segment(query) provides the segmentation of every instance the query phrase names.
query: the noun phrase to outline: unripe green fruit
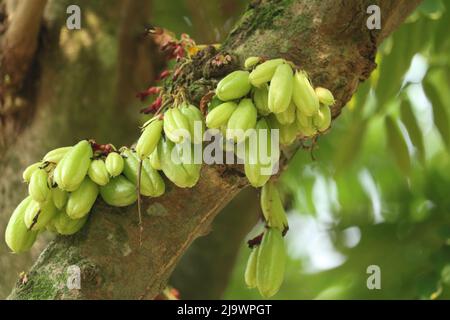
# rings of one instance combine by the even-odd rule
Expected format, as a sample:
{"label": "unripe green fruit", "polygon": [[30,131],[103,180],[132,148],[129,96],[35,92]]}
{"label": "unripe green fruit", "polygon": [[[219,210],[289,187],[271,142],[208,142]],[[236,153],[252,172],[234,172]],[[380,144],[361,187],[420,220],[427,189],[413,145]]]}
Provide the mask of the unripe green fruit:
{"label": "unripe green fruit", "polygon": [[329,107],[335,103],[334,97],[330,90],[327,89],[322,87],[316,87],[315,90],[315,92],[317,96],[320,103],[324,105]]}
{"label": "unripe green fruit", "polygon": [[123,170],[124,166],[124,161],[122,157],[119,153],[115,152],[110,152],[106,158],[105,162],[106,168],[111,177],[115,177],[121,174]]}
{"label": "unripe green fruit", "polygon": [[190,134],[189,129],[190,128],[188,120],[185,116],[180,110],[179,108],[169,108],[164,114],[164,124],[163,126],[166,137],[172,141],[176,143],[182,143],[187,136]]}
{"label": "unripe green fruit", "polygon": [[78,219],[73,219],[68,216],[65,211],[59,211],[52,221],[52,224],[56,232],[63,235],[70,235],[74,234],[80,230],[85,224],[88,218],[88,215]]}
{"label": "unripe green fruit", "polygon": [[259,247],[255,247],[257,248],[253,248],[249,256],[246,267],[244,276],[245,278],[245,282],[248,288],[255,288],[257,285],[257,259],[259,251]]}
{"label": "unripe green fruit", "polygon": [[206,124],[208,128],[213,128],[217,129],[224,125],[226,125],[233,112],[237,109],[237,104],[233,102],[225,102],[216,107],[210,112],[207,115],[206,120]]}
{"label": "unripe green fruit", "polygon": [[34,243],[36,239],[38,232],[29,230],[26,226],[24,222],[24,218],[26,209],[32,200],[33,199],[29,196],[20,202],[22,203],[17,206],[8,222],[5,233],[5,241],[8,246],[13,252],[18,253],[23,252],[29,250]]}
{"label": "unripe green fruit", "polygon": [[[138,186],[138,176],[140,164],[140,161],[135,153],[128,149],[125,149],[122,153],[125,158],[124,168],[123,172],[124,176],[136,186]],[[154,196],[160,193],[158,190],[155,190],[155,186],[153,185],[152,181],[143,166],[141,171],[140,186],[140,194],[147,196]]]}
{"label": "unripe green fruit", "polygon": [[272,78],[274,74],[277,67],[282,64],[285,63],[285,59],[273,59],[265,62],[259,65],[251,72],[249,76],[249,80],[252,85],[256,87],[259,87],[265,83],[269,82]]}
{"label": "unripe green fruit", "polygon": [[[257,187],[261,187],[270,179],[273,170],[273,166],[279,159],[279,150],[277,147],[277,153],[272,155],[272,143],[270,133],[270,128],[265,118],[258,121],[256,128],[256,141],[257,145],[255,150],[250,147],[252,140],[251,138],[245,142],[245,153],[244,170],[247,178],[252,186]],[[271,158],[270,163],[262,163],[260,156],[262,145],[264,142],[266,146],[266,156]],[[266,130],[267,136],[260,137],[259,130]],[[261,140],[263,139],[268,139],[265,141]]]}
{"label": "unripe green fruit", "polygon": [[280,113],[285,111],[289,106],[292,98],[293,86],[293,72],[291,66],[287,64],[280,64],[277,68],[271,80],[269,88],[268,103],[269,110],[274,113]]}
{"label": "unripe green fruit", "polygon": [[277,293],[283,281],[286,259],[286,255],[284,243],[281,231],[273,228],[269,228],[265,232],[259,249],[257,263],[257,286],[262,296],[267,298],[272,296]]}
{"label": "unripe green fruit", "polygon": [[68,193],[65,191],[57,187],[55,187],[51,189],[52,197],[53,202],[57,209],[61,210],[66,204],[67,202],[68,197]]}
{"label": "unripe green fruit", "polygon": [[48,176],[47,172],[43,169],[38,169],[32,174],[28,188],[28,192],[33,199],[38,202],[45,202],[49,198],[50,194],[50,190],[48,184]]}
{"label": "unripe green fruit", "polygon": [[269,227],[276,228],[283,232],[288,225],[287,217],[278,191],[273,181],[269,181],[262,187],[261,196],[261,207],[266,221]]}
{"label": "unripe green fruit", "polygon": [[216,94],[218,98],[224,101],[227,101],[241,98],[245,96],[250,92],[251,86],[249,79],[249,72],[247,71],[238,70],[230,73],[219,82],[216,88]]}
{"label": "unripe green fruit", "polygon": [[250,69],[254,66],[258,64],[261,60],[261,58],[259,57],[249,57],[245,60],[244,64],[244,68],[246,69]]}
{"label": "unripe green fruit", "polygon": [[[172,181],[176,186],[183,188],[190,188],[194,186],[197,182],[200,176],[201,164],[188,163],[189,159],[179,164],[174,163],[172,157],[172,151],[175,146],[170,140],[162,140],[159,145],[158,148],[160,152],[160,156],[162,170],[168,179]],[[184,155],[178,155],[181,160]]]}
{"label": "unripe green fruit", "polygon": [[45,161],[54,163],[58,163],[64,156],[67,152],[71,150],[72,146],[67,146],[69,147],[62,147],[49,151],[43,158],[44,163]]}
{"label": "unripe green fruit", "polygon": [[331,111],[329,107],[324,105],[321,105],[319,109],[318,113],[313,116],[313,124],[318,131],[321,132],[325,131],[330,127],[331,123]]}
{"label": "unripe green fruit", "polygon": [[110,179],[110,181],[107,185],[100,187],[100,194],[103,200],[108,204],[112,206],[121,207],[127,206],[133,204],[137,199],[136,185],[129,181],[128,179],[121,175]]}
{"label": "unripe green fruit", "polygon": [[22,176],[24,181],[28,183],[29,183],[32,175],[35,171],[39,169],[39,168],[42,164],[42,162],[37,162],[29,166],[23,171],[23,175]]}
{"label": "unripe green fruit", "polygon": [[296,108],[295,104],[291,101],[288,108],[284,111],[280,113],[276,113],[275,115],[279,123],[283,125],[288,125],[296,121]]}
{"label": "unripe green fruit", "polygon": [[268,106],[268,101],[269,87],[267,84],[263,84],[258,89],[257,86],[254,90],[253,97],[254,104],[258,111],[258,113],[264,116],[269,114],[271,112]]}
{"label": "unripe green fruit", "polygon": [[149,158],[150,163],[153,169],[154,168],[156,170],[162,170],[161,164],[160,157],[158,149],[158,147],[156,147],[154,151],[151,154]]}
{"label": "unripe green fruit", "polygon": [[91,146],[87,140],[83,140],[70,149],[64,156],[58,164],[55,170],[54,176],[54,180],[62,190],[71,192],[77,189],[83,181],[88,171],[93,154]]}
{"label": "unripe green fruit", "polygon": [[293,92],[292,96],[295,104],[300,112],[301,113],[307,116],[311,116],[315,114],[319,109],[319,100],[307,76],[306,72],[302,71],[297,71],[294,77]]}
{"label": "unripe green fruit", "polygon": [[91,180],[97,184],[101,186],[106,185],[109,181],[109,174],[107,170],[106,165],[104,161],[100,159],[96,159],[91,162],[88,172],[88,175]]}
{"label": "unripe green fruit", "polygon": [[46,201],[47,202],[40,203],[36,201],[32,200],[28,206],[25,213],[24,220],[26,227],[29,229],[36,231],[44,230],[48,224],[53,218],[57,212],[57,210],[51,198]]}
{"label": "unripe green fruit", "polygon": [[299,129],[297,123],[294,121],[293,123],[285,125],[281,125],[280,129],[279,130],[279,141],[281,145],[289,146],[290,145],[296,140],[299,133]]}
{"label": "unripe green fruit", "polygon": [[164,181],[160,175],[157,170],[152,167],[149,159],[145,159],[144,161],[143,159],[143,171],[145,170],[146,173],[149,177],[151,181],[153,188],[153,192],[151,196],[154,197],[158,197],[164,194],[165,190],[165,185]]}
{"label": "unripe green fruit", "polygon": [[299,131],[303,136],[308,137],[315,135],[317,131],[314,126],[313,121],[313,117],[304,115],[301,111],[297,111],[296,116],[297,114],[297,126],[299,130]]}
{"label": "unripe green fruit", "polygon": [[68,199],[66,208],[66,212],[69,217],[73,219],[79,219],[83,217],[88,214],[94,204],[99,192],[97,184],[87,177],[86,177],[77,190],[76,190],[70,194]]}
{"label": "unripe green fruit", "polygon": [[[181,113],[185,116],[188,121],[190,137],[190,141],[197,144],[202,143],[203,139],[203,135],[205,127],[205,121],[203,115],[200,110],[196,107],[192,105],[185,105],[180,108]],[[196,128],[196,123],[199,130],[197,129],[198,132],[195,132]]]}
{"label": "unripe green fruit", "polygon": [[242,99],[236,109],[232,114],[227,123],[227,127],[231,134],[233,139],[238,142],[245,140],[245,135],[241,135],[239,131],[241,130],[244,132],[249,129],[255,128],[256,123],[257,119],[257,111],[251,99]]}
{"label": "unripe green fruit", "polygon": [[156,119],[146,126],[143,131],[137,142],[136,147],[136,152],[139,158],[142,159],[147,158],[153,151],[157,145],[161,137],[163,126],[163,120]]}

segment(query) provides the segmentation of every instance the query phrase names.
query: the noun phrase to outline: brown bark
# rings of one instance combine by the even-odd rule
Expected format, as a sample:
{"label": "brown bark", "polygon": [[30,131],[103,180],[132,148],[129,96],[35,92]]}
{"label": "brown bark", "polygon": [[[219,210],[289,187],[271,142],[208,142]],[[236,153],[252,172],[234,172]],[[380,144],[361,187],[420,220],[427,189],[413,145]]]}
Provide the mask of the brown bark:
{"label": "brown bark", "polygon": [[[138,242],[138,229],[136,225],[136,210],[134,206],[119,210],[107,207],[99,201],[93,210],[89,224],[78,236],[59,238],[46,249],[28,275],[28,282],[17,285],[10,297],[17,299],[42,298],[153,298],[164,286],[174,267],[194,239],[204,234],[220,208],[230,201],[245,184],[245,180],[236,170],[226,170],[222,167],[203,167],[201,180],[195,188],[188,190],[171,187],[163,197],[144,201],[144,210],[152,213],[144,219],[144,241],[141,248]],[[287,1],[254,1],[230,35],[223,49],[242,60],[249,55],[260,55],[270,57],[285,57],[308,71],[314,84],[330,88],[338,100],[332,112],[336,117],[355,91],[359,83],[367,78],[375,66],[374,60],[377,45],[413,10],[420,1],[400,1],[394,6],[391,1],[377,1],[381,8],[384,24],[381,32],[367,30],[365,9],[374,1],[326,1],[314,2],[303,0]],[[65,286],[67,266],[76,264],[81,268],[82,282],[80,290],[70,290]]]}

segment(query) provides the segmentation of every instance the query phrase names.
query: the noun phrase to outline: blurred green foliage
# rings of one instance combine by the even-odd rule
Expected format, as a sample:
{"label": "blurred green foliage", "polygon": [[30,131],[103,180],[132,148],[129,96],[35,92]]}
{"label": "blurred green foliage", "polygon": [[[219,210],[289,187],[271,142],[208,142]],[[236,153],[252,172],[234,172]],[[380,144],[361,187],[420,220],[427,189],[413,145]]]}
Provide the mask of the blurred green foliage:
{"label": "blurred green foliage", "polygon": [[[379,65],[370,78],[362,84],[328,134],[320,138],[313,152],[315,162],[307,150],[298,151],[288,169],[282,176],[282,184],[290,211],[290,229],[287,240],[290,257],[283,286],[275,299],[450,299],[450,117],[450,3],[439,0],[426,0],[400,28],[381,45],[377,59]],[[258,291],[246,289],[243,279],[245,263],[250,251],[244,244],[225,298],[260,299]],[[381,273],[381,290],[369,290],[366,285],[369,275],[366,268],[371,265],[379,265]]]}

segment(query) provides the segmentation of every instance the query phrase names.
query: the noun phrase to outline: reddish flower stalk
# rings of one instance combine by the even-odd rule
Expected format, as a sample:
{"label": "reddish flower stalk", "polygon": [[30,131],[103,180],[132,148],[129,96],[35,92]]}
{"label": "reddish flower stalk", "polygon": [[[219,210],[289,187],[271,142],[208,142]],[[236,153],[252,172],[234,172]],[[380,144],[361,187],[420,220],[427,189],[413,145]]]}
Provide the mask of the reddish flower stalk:
{"label": "reddish flower stalk", "polygon": [[158,94],[161,90],[163,88],[159,87],[151,86],[153,87],[150,87],[144,91],[137,93],[136,96],[138,98],[142,101],[147,97],[151,95]]}
{"label": "reddish flower stalk", "polygon": [[162,103],[162,98],[160,97],[158,97],[151,105],[147,107],[140,110],[140,113],[148,114],[150,113],[154,113],[161,107]]}

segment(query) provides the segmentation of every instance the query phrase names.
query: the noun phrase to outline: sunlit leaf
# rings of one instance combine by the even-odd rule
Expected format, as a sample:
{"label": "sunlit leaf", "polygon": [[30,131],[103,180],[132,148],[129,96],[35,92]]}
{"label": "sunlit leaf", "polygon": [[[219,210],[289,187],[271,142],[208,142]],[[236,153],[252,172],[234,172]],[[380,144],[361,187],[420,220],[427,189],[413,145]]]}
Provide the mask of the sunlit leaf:
{"label": "sunlit leaf", "polygon": [[398,125],[395,121],[391,116],[386,116],[385,121],[387,136],[387,141],[390,151],[394,157],[397,164],[400,169],[405,175],[409,175],[411,168],[410,158],[408,150],[407,145]]}
{"label": "sunlit leaf", "polygon": [[401,119],[407,130],[412,143],[416,147],[420,161],[423,163],[425,162],[425,150],[423,137],[422,132],[417,122],[417,120],[413,112],[409,101],[405,100],[402,101],[400,109],[401,113]]}
{"label": "sunlit leaf", "polygon": [[439,94],[433,84],[432,84],[426,79],[423,83],[423,87],[426,94],[432,105],[434,121],[445,144],[448,148],[450,145],[450,128],[448,111],[445,106]]}

